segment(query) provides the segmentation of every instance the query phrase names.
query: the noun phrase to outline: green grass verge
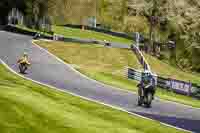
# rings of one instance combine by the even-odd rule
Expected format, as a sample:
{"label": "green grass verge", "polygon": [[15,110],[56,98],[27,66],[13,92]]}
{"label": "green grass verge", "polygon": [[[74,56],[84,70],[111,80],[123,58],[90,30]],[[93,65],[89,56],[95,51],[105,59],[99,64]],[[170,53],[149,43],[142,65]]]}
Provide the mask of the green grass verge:
{"label": "green grass verge", "polygon": [[[119,88],[124,89],[135,92],[137,92],[137,87],[135,86],[139,83],[137,82],[132,80],[128,80],[127,78],[110,74],[111,73],[98,73],[86,71],[79,69],[78,69],[80,72],[88,76],[89,77],[102,82],[109,85],[114,86]],[[189,97],[182,95],[176,94],[176,93],[161,89],[162,88],[158,88],[156,94],[159,98],[170,101],[172,101],[180,103],[194,107],[200,108],[200,100],[199,100]]]}
{"label": "green grass verge", "polygon": [[156,74],[169,78],[167,77],[178,79],[180,80],[189,81],[200,84],[200,74],[189,72],[184,72],[179,69],[168,64],[161,61],[156,58],[149,55],[145,54],[145,57],[154,72],[158,73]]}
{"label": "green grass verge", "polygon": [[[125,73],[124,68],[128,66],[136,69],[140,69],[141,67],[138,62],[135,56],[131,51],[127,50],[120,49],[114,48],[108,48],[96,45],[82,45],[73,43],[51,42],[38,42],[40,46],[41,46],[49,50],[49,51],[57,56],[66,62],[70,64],[73,64],[75,68],[84,74],[92,78],[107,84],[120,88],[132,91],[136,91],[137,87],[136,86],[137,82],[130,80],[124,77]],[[161,98],[167,100],[173,101],[188,105],[195,107],[199,107],[200,109],[200,100],[197,100],[193,98],[173,93],[165,90],[159,89],[158,90],[156,95]]]}
{"label": "green grass verge", "polygon": [[67,133],[80,133],[84,132],[89,133],[152,133],[161,133],[166,132],[175,133],[179,133],[183,132],[160,124],[159,122],[147,120],[134,116],[127,114],[127,113],[112,109],[108,107],[84,100],[62,92],[36,84],[30,81],[25,80],[15,75],[10,72],[4,67],[0,64],[0,106],[1,104],[0,113],[0,129],[1,133]]}
{"label": "green grass verge", "polygon": [[55,33],[63,35],[67,37],[72,37],[72,38],[76,37],[86,39],[93,39],[102,40],[100,41],[106,40],[111,42],[115,42],[128,44],[132,44],[134,42],[131,40],[123,38],[110,35],[98,32],[88,30],[84,30],[80,29],[72,28],[60,26],[52,26]]}
{"label": "green grass verge", "polygon": [[[134,42],[132,40],[120,37],[118,37],[110,35],[103,33],[87,30],[78,29],[74,28],[65,27],[61,26],[52,26],[52,30],[55,34],[59,34],[69,38],[74,38],[89,39],[93,39],[102,41],[106,40],[110,42],[122,43],[130,45]],[[31,29],[21,25],[16,25],[16,27],[21,28],[21,29],[33,32],[41,32],[41,31],[33,29]],[[50,34],[43,32],[43,34],[47,35],[51,35]]]}
{"label": "green grass verge", "polygon": [[50,34],[39,30],[29,28],[25,26],[21,25],[15,25],[16,27],[30,32],[38,32],[42,34],[48,36],[52,36]]}

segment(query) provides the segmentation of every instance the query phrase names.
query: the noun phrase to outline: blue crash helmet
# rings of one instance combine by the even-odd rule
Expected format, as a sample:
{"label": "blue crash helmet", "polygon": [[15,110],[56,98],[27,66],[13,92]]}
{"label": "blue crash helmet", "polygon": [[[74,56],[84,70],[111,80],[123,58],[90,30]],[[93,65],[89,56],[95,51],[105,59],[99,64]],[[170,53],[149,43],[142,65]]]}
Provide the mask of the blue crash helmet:
{"label": "blue crash helmet", "polygon": [[142,72],[142,82],[146,83],[150,82],[151,76],[152,75],[148,72],[144,72],[143,74]]}

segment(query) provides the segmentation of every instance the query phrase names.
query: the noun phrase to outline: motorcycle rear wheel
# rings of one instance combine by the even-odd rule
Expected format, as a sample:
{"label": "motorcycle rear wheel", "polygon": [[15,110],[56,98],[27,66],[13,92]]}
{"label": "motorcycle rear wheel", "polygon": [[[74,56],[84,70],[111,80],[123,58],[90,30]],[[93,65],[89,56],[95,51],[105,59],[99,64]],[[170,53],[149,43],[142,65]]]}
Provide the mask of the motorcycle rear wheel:
{"label": "motorcycle rear wheel", "polygon": [[19,67],[20,73],[24,74],[27,68],[27,67],[21,64],[19,64]]}
{"label": "motorcycle rear wheel", "polygon": [[142,106],[144,100],[142,99],[145,99],[141,96],[138,96],[138,106]]}
{"label": "motorcycle rear wheel", "polygon": [[147,95],[146,102],[146,107],[149,108],[151,107],[151,105],[153,97],[152,93],[148,93]]}

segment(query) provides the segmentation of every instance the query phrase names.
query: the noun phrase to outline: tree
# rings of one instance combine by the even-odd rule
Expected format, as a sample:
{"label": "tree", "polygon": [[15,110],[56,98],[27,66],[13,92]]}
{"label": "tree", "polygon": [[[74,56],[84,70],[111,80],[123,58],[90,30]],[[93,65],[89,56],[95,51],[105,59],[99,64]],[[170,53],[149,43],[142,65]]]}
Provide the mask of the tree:
{"label": "tree", "polygon": [[16,0],[18,1],[14,0],[1,0],[0,3],[0,10],[1,8],[0,17],[0,24],[6,24],[7,22],[7,17],[8,13],[12,10],[10,9],[17,7],[20,11],[24,12],[25,8],[25,0]]}
{"label": "tree", "polygon": [[47,5],[45,0],[26,0],[26,10],[25,10],[27,17],[27,25],[33,28],[37,28],[41,27],[39,25],[40,19],[42,19],[46,14],[47,16],[48,7],[48,3]]}
{"label": "tree", "polygon": [[156,28],[160,23],[161,21],[160,20],[165,17],[164,10],[164,5],[166,4],[166,0],[145,0],[146,2],[146,10],[144,15],[148,18],[150,27],[149,34],[149,53],[154,53],[155,55],[156,51],[156,48],[154,44],[156,37]]}

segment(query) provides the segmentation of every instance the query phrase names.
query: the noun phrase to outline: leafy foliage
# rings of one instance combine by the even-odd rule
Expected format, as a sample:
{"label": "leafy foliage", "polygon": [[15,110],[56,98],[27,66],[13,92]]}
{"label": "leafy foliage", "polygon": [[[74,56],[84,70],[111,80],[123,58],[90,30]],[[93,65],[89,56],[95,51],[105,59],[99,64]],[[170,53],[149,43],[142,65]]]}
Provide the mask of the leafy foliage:
{"label": "leafy foliage", "polygon": [[[152,9],[156,9],[156,15],[159,19],[159,23],[156,28],[155,34],[155,38],[157,41],[164,42],[168,41],[173,36],[174,41],[176,41],[177,45],[176,51],[176,55],[174,56],[173,57],[177,65],[183,69],[190,70],[200,71],[200,60],[198,59],[200,56],[200,42],[199,40],[200,36],[199,31],[200,33],[200,15],[199,17],[200,11],[200,1],[196,0],[160,0],[155,3],[154,2],[156,1],[152,0],[129,0],[129,11],[132,12],[136,12],[135,14],[131,14],[131,17],[140,18],[146,17],[148,19],[149,17],[152,13]],[[141,25],[145,25],[150,23],[147,21],[141,21],[140,23],[136,23],[136,27]],[[153,5],[157,6],[153,8]]]}
{"label": "leafy foliage", "polygon": [[[46,15],[50,16],[54,24],[64,24],[68,23],[73,24],[80,24],[85,25],[88,17],[96,16],[98,23],[102,24],[105,27],[111,27],[113,30],[129,32],[140,32],[145,36],[149,38],[153,37],[157,41],[162,42],[166,42],[171,39],[172,35],[174,40],[177,44],[176,53],[173,57],[176,64],[181,67],[190,70],[200,71],[200,61],[198,58],[200,54],[200,22],[200,0],[132,0],[66,0],[16,0],[18,1],[10,0],[1,0],[0,4],[1,12],[0,11],[1,23],[5,23],[7,13],[12,7],[16,7],[25,13],[30,21],[30,25],[36,24],[36,28],[38,21],[42,16]],[[156,16],[157,20],[156,25],[152,25],[151,16]]]}

